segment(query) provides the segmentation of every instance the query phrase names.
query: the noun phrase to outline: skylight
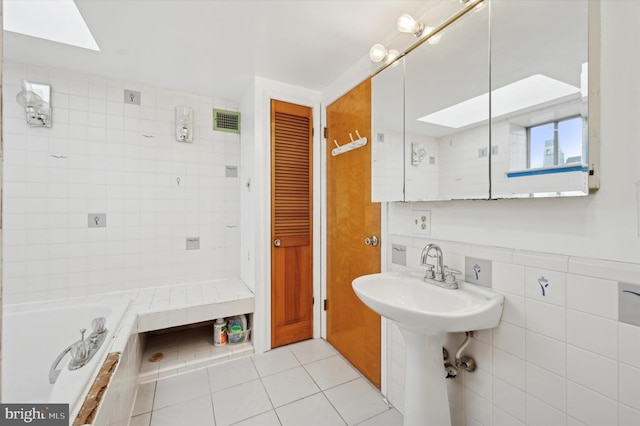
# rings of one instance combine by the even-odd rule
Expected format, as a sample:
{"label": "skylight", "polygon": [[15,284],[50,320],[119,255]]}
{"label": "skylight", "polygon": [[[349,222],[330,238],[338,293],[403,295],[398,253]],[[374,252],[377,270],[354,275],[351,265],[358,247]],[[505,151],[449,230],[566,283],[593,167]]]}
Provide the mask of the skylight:
{"label": "skylight", "polygon": [[3,7],[4,29],[8,31],[84,48],[99,51],[100,50],[87,25],[73,0],[31,0],[27,1],[15,0],[4,0]]}
{"label": "skylight", "polygon": [[[492,110],[491,114],[493,118],[559,99],[569,95],[578,94],[582,92],[580,88],[559,81],[540,74],[536,74],[492,91]],[[460,128],[472,124],[478,123],[486,120],[489,114],[489,92],[422,117],[417,120],[427,123],[453,128]]]}

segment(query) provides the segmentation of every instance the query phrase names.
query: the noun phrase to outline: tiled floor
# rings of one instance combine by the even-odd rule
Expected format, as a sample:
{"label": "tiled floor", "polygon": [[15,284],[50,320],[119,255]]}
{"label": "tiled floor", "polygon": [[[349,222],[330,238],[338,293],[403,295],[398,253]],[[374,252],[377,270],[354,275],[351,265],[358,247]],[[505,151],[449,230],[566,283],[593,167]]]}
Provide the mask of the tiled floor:
{"label": "tiled floor", "polygon": [[130,426],[213,426],[315,426],[350,425],[373,426],[402,426],[402,417],[398,411],[388,405],[377,390],[366,380],[328,343],[320,339],[314,339],[279,348],[265,353],[237,359],[156,381],[140,385]]}

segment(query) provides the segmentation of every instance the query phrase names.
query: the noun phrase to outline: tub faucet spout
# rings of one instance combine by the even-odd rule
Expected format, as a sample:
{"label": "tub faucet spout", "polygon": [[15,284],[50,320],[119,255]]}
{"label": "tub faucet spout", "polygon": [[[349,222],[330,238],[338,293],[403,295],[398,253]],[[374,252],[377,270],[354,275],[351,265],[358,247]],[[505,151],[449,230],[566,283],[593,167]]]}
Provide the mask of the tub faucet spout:
{"label": "tub faucet spout", "polygon": [[53,385],[56,381],[62,369],[57,369],[58,366],[67,353],[69,353],[71,349],[71,345],[70,345],[62,351],[54,361],[50,367],[49,376],[49,383]]}

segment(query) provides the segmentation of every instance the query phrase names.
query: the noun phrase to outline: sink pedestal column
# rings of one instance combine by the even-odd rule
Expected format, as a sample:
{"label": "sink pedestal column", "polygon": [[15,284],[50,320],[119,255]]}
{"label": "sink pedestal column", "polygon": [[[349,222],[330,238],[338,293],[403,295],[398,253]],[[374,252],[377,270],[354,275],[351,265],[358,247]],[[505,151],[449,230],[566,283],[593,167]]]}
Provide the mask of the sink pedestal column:
{"label": "sink pedestal column", "polygon": [[442,348],[445,340],[445,334],[431,335],[422,335],[399,326],[404,338],[406,350],[405,381],[405,399],[404,426],[451,426],[448,396],[446,383]]}

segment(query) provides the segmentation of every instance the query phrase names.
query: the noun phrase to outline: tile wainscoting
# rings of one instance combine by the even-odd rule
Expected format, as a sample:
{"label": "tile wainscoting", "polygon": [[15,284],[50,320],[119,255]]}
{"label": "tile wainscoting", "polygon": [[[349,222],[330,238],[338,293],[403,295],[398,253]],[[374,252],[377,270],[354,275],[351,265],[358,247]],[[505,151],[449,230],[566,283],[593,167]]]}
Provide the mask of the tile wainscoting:
{"label": "tile wainscoting", "polygon": [[[485,259],[491,262],[492,288],[506,296],[502,319],[497,328],[478,332],[464,353],[474,357],[479,365],[475,373],[464,372],[448,382],[453,425],[516,426],[520,425],[585,426],[607,425],[632,426],[640,423],[640,327],[624,316],[621,307],[626,301],[620,296],[625,284],[640,289],[640,265],[509,249],[390,234],[387,244],[406,247],[406,266],[393,264],[389,258],[386,266],[389,271],[421,270],[419,263],[421,249],[428,243],[438,243],[443,250],[445,263],[458,270],[464,270],[467,258]],[[388,396],[391,403],[402,412],[404,404],[404,342],[397,325],[387,321],[387,350]],[[452,355],[464,338],[463,334],[450,334],[446,346]]]}

